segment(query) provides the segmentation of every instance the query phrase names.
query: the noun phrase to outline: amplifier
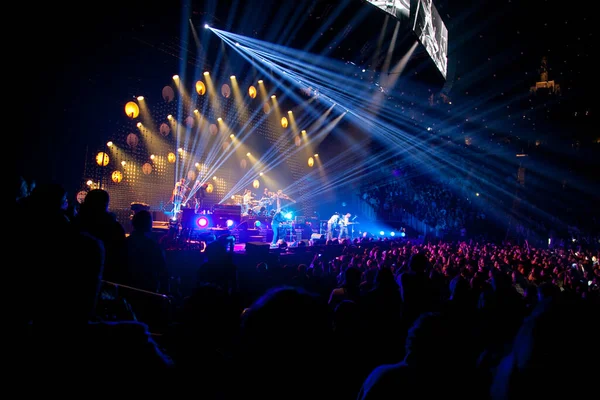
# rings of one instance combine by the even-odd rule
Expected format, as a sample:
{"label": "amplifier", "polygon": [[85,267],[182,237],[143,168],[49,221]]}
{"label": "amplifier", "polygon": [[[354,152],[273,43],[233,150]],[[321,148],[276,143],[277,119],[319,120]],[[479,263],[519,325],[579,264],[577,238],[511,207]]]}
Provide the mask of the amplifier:
{"label": "amplifier", "polygon": [[213,207],[213,214],[227,215],[236,216],[241,216],[241,206],[239,205],[233,205],[215,204]]}

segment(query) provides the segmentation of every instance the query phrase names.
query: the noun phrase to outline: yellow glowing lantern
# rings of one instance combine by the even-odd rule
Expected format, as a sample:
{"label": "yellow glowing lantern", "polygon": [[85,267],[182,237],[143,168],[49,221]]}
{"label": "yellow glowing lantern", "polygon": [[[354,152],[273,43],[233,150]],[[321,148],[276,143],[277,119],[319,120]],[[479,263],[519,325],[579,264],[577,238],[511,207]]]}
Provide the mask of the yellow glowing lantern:
{"label": "yellow glowing lantern", "polygon": [[96,163],[100,166],[107,166],[109,163],[109,158],[108,154],[103,152],[99,152],[96,156]]}
{"label": "yellow glowing lantern", "polygon": [[207,193],[212,193],[214,190],[214,185],[213,187],[212,183],[208,183],[206,190]]}
{"label": "yellow glowing lantern", "polygon": [[258,189],[260,187],[260,183],[259,180],[254,180],[253,183],[253,188]]}
{"label": "yellow glowing lantern", "polygon": [[257,93],[257,91],[255,87],[254,86],[250,86],[248,90],[248,93],[250,97],[254,99],[256,97]]}
{"label": "yellow glowing lantern", "polygon": [[125,104],[125,112],[128,117],[133,118],[137,118],[139,115],[139,107],[136,102],[131,101]]}
{"label": "yellow glowing lantern", "polygon": [[176,159],[176,155],[172,152],[170,152],[169,154],[168,152],[167,159],[169,163],[175,163]]}
{"label": "yellow glowing lantern", "polygon": [[120,183],[121,182],[123,178],[123,174],[119,171],[114,171],[111,176],[112,181],[116,183]]}
{"label": "yellow glowing lantern", "polygon": [[283,128],[287,128],[288,126],[288,121],[286,117],[282,117],[281,120],[281,125]]}
{"label": "yellow glowing lantern", "polygon": [[196,88],[196,92],[200,95],[204,95],[206,92],[206,87],[203,81],[197,81],[195,86]]}
{"label": "yellow glowing lantern", "polygon": [[309,157],[308,160],[308,165],[309,167],[313,167],[314,165],[314,159],[313,157]]}
{"label": "yellow glowing lantern", "polygon": [[191,181],[194,181],[196,178],[196,172],[193,170],[189,170],[187,174],[187,178]]}
{"label": "yellow glowing lantern", "polygon": [[149,163],[144,163],[142,167],[142,171],[145,175],[149,175],[152,171],[152,165]]}

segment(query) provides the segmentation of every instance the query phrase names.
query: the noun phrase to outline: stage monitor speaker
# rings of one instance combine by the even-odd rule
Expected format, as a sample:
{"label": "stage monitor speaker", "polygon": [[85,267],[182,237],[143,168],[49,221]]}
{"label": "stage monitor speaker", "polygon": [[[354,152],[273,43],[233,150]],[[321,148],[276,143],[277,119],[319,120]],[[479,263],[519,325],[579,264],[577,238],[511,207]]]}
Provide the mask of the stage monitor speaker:
{"label": "stage monitor speaker", "polygon": [[326,244],[326,238],[324,234],[314,233],[313,233],[310,240],[312,241],[314,245],[322,245]]}
{"label": "stage monitor speaker", "polygon": [[248,242],[245,246],[245,251],[247,255],[259,258],[267,258],[269,253],[270,245],[269,243],[255,242]]}

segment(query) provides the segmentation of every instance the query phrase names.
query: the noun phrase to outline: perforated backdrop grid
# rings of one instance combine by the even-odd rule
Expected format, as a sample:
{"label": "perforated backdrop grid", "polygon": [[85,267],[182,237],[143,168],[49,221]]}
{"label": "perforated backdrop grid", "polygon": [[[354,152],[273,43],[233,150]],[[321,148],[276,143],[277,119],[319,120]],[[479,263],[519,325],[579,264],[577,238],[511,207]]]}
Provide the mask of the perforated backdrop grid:
{"label": "perforated backdrop grid", "polygon": [[[196,95],[193,84],[183,85],[181,92],[175,83],[169,84],[140,100],[133,100],[141,106],[138,118],[129,118],[122,110],[122,117],[114,128],[114,134],[106,140],[113,141],[113,147],[102,146],[88,155],[85,180],[93,180],[93,187],[101,187],[109,192],[111,199],[110,210],[130,209],[132,202],[147,203],[153,211],[170,211],[172,207],[171,199],[175,182],[181,177],[187,178],[191,186],[197,181],[210,183],[214,189],[204,200],[204,206],[209,207],[221,201],[244,176],[251,166],[250,161],[244,166],[241,161],[245,155],[238,150],[233,154],[230,133],[238,135],[249,119],[250,123],[243,131],[253,130],[254,140],[247,140],[248,150],[258,155],[272,146],[276,147],[278,159],[285,158],[277,167],[277,184],[281,189],[305,176],[309,169],[304,152],[298,151],[294,141],[296,134],[291,127],[283,128],[278,115],[272,109],[266,116],[263,111],[264,99],[249,97],[247,87],[240,86],[241,99],[236,99],[233,93],[226,99],[221,92],[222,85],[231,82],[222,79],[213,81],[214,94]],[[314,208],[312,204],[293,204],[297,215],[307,214]],[[100,152],[106,152],[110,159],[105,167],[97,164],[96,156]],[[223,162],[213,174],[217,179],[207,175],[218,158]],[[299,197],[304,194],[304,185],[298,185],[293,196]],[[112,176],[119,171],[122,179],[115,183]],[[193,118],[193,126],[189,127],[185,122],[188,117]],[[215,133],[210,127],[214,125],[224,128]],[[213,165],[205,165],[210,153]],[[251,179],[244,188],[253,188]],[[224,124],[219,124],[218,117],[223,119]],[[173,121],[168,119],[169,114],[173,116]],[[169,127],[168,134],[165,125]]]}

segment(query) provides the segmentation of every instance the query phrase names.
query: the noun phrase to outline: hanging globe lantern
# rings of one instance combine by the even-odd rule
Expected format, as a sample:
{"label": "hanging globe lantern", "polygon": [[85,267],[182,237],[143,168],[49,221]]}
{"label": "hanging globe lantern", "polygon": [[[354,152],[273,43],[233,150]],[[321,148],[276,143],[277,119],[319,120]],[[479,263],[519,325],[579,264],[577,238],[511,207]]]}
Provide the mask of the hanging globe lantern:
{"label": "hanging globe lantern", "polygon": [[206,92],[206,87],[203,81],[197,81],[195,86],[196,88],[196,92],[200,95],[204,95]]}
{"label": "hanging globe lantern", "polygon": [[314,165],[314,159],[313,157],[309,157],[308,160],[308,165],[309,167],[313,167]]}
{"label": "hanging globe lantern", "polygon": [[152,171],[152,165],[149,163],[144,163],[142,167],[142,171],[145,175],[149,175]]}
{"label": "hanging globe lantern", "polygon": [[172,152],[170,152],[169,154],[168,152],[167,159],[169,163],[175,163],[176,159],[176,155]]}
{"label": "hanging globe lantern", "polygon": [[214,191],[214,187],[212,183],[208,183],[206,190],[207,193],[212,193]]}
{"label": "hanging globe lantern", "polygon": [[164,87],[162,91],[162,96],[165,101],[169,103],[170,102],[174,100],[175,96],[175,95],[174,91],[172,87],[167,85],[167,86]]}
{"label": "hanging globe lantern", "polygon": [[121,171],[114,171],[111,176],[112,181],[116,183],[120,183],[121,182],[123,178],[123,173],[122,175]]}
{"label": "hanging globe lantern", "polygon": [[228,98],[230,97],[231,93],[231,89],[229,85],[227,84],[223,84],[221,88],[221,92],[223,97]]}
{"label": "hanging globe lantern", "polygon": [[169,135],[171,129],[170,128],[168,124],[164,123],[163,122],[160,126],[159,130],[161,135],[165,137],[168,135]]}
{"label": "hanging globe lantern", "polygon": [[286,117],[282,117],[281,120],[281,125],[283,128],[287,128],[288,126],[288,119]]}
{"label": "hanging globe lantern", "polygon": [[131,133],[127,136],[126,141],[127,143],[130,147],[134,148],[138,145],[139,141],[139,139],[137,135],[133,133]]}
{"label": "hanging globe lantern", "polygon": [[83,203],[84,200],[87,194],[87,191],[79,191],[76,196],[76,199],[79,204]]}
{"label": "hanging globe lantern", "polygon": [[190,116],[189,116],[185,119],[185,123],[188,128],[190,128],[194,126],[194,118]]}
{"label": "hanging globe lantern", "polygon": [[125,112],[127,116],[133,119],[133,118],[137,118],[139,115],[139,108],[138,104],[132,101],[129,102],[125,104]]}
{"label": "hanging globe lantern", "polygon": [[109,163],[109,159],[110,161],[108,154],[104,152],[99,152],[96,156],[96,163],[100,166],[107,166]]}
{"label": "hanging globe lantern", "polygon": [[248,90],[248,93],[250,97],[254,99],[256,97],[257,93],[257,91],[255,87],[254,86],[250,86]]}
{"label": "hanging globe lantern", "polygon": [[260,183],[259,180],[254,180],[253,183],[253,188],[258,189],[260,187]]}

